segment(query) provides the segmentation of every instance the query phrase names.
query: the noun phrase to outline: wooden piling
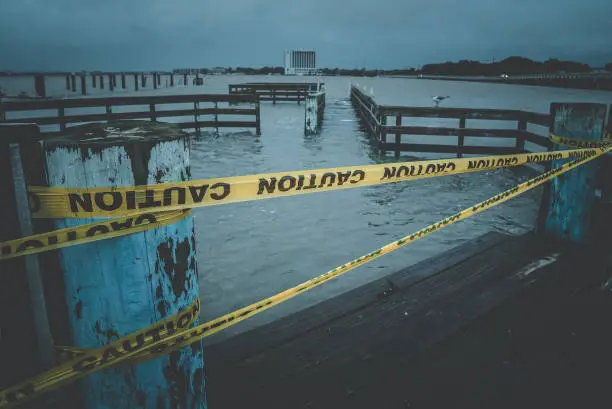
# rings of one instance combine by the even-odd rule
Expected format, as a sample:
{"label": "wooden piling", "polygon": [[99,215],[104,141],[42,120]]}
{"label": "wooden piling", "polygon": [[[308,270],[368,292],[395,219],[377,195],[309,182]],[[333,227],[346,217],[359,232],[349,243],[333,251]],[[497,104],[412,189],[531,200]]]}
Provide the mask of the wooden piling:
{"label": "wooden piling", "polygon": [[172,74],[169,75],[170,79],[170,86],[173,87],[174,87],[174,75]]}
{"label": "wooden piling", "polygon": [[86,74],[82,74],[80,75],[81,81],[81,91],[82,95],[87,95],[86,82]]}
{"label": "wooden piling", "polygon": [[160,86],[161,84],[161,75],[160,73],[156,73],[157,85]]}
{"label": "wooden piling", "polygon": [[[595,201],[595,191],[598,184],[597,175],[601,160],[597,160],[583,165],[559,177],[555,178],[545,187],[539,215],[537,229],[538,233],[556,240],[582,245],[592,243],[593,223],[597,222],[591,218]],[[606,110],[606,105],[589,103],[552,103],[551,108],[551,114],[552,120],[550,130],[555,135],[572,139],[597,140],[602,140]],[[571,149],[565,146],[553,145],[554,151]],[[566,161],[552,161],[552,169],[556,168]]]}
{"label": "wooden piling", "polygon": [[41,74],[39,74],[35,76],[35,88],[36,94],[40,97],[45,98],[46,96],[46,91],[45,76]]}
{"label": "wooden piling", "polygon": [[99,78],[100,82],[100,89],[104,89],[104,76],[102,75],[101,74]]}
{"label": "wooden piling", "polygon": [[71,90],[72,92],[76,92],[76,75],[72,74],[70,75],[71,83]]}
{"label": "wooden piling", "polygon": [[110,91],[114,91],[114,85],[115,87],[114,80],[114,75],[110,74],[108,75],[109,85],[109,89]]}
{"label": "wooden piling", "polygon": [[92,88],[96,88],[97,84],[96,86],[96,74],[92,74]]}
{"label": "wooden piling", "polygon": [[159,84],[158,81],[158,74],[154,72],[152,75],[153,83],[153,88],[156,89],[157,89]]}
{"label": "wooden piling", "polygon": [[121,83],[122,89],[126,89],[126,77],[125,73],[121,73]]}
{"label": "wooden piling", "polygon": [[184,74],[183,77],[183,85],[186,86],[188,85],[187,80],[187,74]]}
{"label": "wooden piling", "polygon": [[69,91],[70,89],[70,75],[68,75],[70,74],[66,75],[66,90]]}
{"label": "wooden piling", "polygon": [[[193,216],[189,216],[173,224],[122,237],[70,247],[47,254],[46,273],[57,285],[51,292],[56,297],[48,304],[56,307],[49,313],[54,315],[53,337],[57,344],[86,348],[98,348],[116,339],[148,326],[185,309],[197,299],[199,291]],[[42,147],[47,185],[67,188],[112,187],[184,181],[190,179],[189,137],[174,125],[154,123],[146,121],[117,121],[106,124],[89,124],[70,128],[58,137],[44,140]],[[139,407],[172,408],[205,408],[203,356],[200,342],[170,354],[139,365],[124,365],[90,375],[79,382],[76,396],[72,395],[74,406],[91,409],[103,407],[122,409]],[[56,229],[88,223],[94,219],[55,219],[50,221]],[[148,205],[154,209],[157,203],[152,199]]]}
{"label": "wooden piling", "polygon": [[[49,325],[46,321],[46,306],[40,277],[33,276],[34,281],[30,282],[32,278],[32,267],[39,263],[36,255],[0,261],[0,328],[0,371],[0,390],[30,378],[53,365],[54,353],[49,332]],[[0,231],[0,242],[21,237],[29,231],[24,229],[23,218],[28,216],[27,196],[24,200],[25,188],[23,169],[27,166],[20,167],[14,162],[16,151],[22,160],[22,152],[37,144],[36,140],[40,137],[38,126],[27,124],[0,124],[0,193],[3,198],[0,216],[2,227]],[[43,409],[49,405],[33,402],[28,407]],[[17,196],[20,190],[22,195],[20,204]],[[15,151],[15,146],[10,145],[19,143],[19,147]]]}
{"label": "wooden piling", "polygon": [[139,87],[138,86],[138,74],[134,74],[134,81],[135,91],[138,91]]}
{"label": "wooden piling", "polygon": [[144,73],[142,74],[141,75],[141,87],[144,88],[146,87],[146,77]]}

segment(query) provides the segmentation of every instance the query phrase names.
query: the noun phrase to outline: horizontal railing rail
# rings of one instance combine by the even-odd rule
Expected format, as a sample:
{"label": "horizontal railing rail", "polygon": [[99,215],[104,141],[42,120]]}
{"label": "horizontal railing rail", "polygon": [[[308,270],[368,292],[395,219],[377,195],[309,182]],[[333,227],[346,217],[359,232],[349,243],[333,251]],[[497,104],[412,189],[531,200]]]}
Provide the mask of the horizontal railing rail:
{"label": "horizontal railing rail", "polygon": [[[189,121],[171,122],[184,129],[217,128],[256,128],[256,133],[260,136],[260,113],[259,96],[251,94],[236,94],[232,95],[212,94],[197,94],[189,95],[149,96],[93,98],[0,102],[0,122],[23,123],[35,123],[39,125],[59,125],[59,130],[43,130],[44,134],[64,131],[68,125],[75,124],[102,121],[146,119],[157,121],[161,118],[169,118],[192,117]],[[131,112],[113,112],[113,107],[142,106],[144,109]],[[105,112],[67,113],[66,110],[77,110],[83,108],[102,108]],[[249,103],[255,105],[241,108],[233,107],[218,107],[220,103],[236,104],[241,103]],[[229,120],[218,116],[244,116],[253,117],[252,120]],[[173,109],[166,105],[193,104],[190,108],[180,107]],[[50,116],[47,112],[42,112],[40,116],[36,116],[36,111],[55,111],[55,115]],[[200,107],[200,103],[208,103],[214,106]],[[200,116],[213,116],[213,118],[200,120]]]}
{"label": "horizontal railing rail", "polygon": [[[548,128],[550,124],[550,115],[519,110],[425,107],[395,106],[384,106],[377,104],[375,100],[354,86],[351,86],[351,101],[366,129],[377,140],[379,147],[382,151],[394,151],[397,157],[401,151],[436,153],[450,153],[457,154],[459,158],[464,154],[499,154],[531,152],[525,149],[525,142],[529,142],[549,150],[553,147],[548,137],[527,130],[528,123]],[[459,120],[458,126],[445,127],[433,126],[416,126],[403,124],[403,118],[434,118],[455,119]],[[490,129],[466,127],[466,120],[482,120],[517,121],[517,129]],[[465,146],[465,137],[516,139],[515,147],[501,146]],[[456,145],[410,142],[402,142],[402,135],[443,136],[456,137],[457,141]],[[393,142],[388,140],[387,135],[396,135]],[[389,117],[395,118],[395,124],[388,124]]]}

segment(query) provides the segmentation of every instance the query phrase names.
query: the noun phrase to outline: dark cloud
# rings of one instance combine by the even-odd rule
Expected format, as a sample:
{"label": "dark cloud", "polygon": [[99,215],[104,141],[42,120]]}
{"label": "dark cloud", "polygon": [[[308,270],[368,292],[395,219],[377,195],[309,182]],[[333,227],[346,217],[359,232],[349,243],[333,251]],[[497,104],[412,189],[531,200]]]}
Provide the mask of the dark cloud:
{"label": "dark cloud", "polygon": [[166,69],[192,66],[281,65],[283,49],[300,48],[316,49],[321,65],[352,67],[361,66],[386,68],[416,66],[431,62],[462,59],[484,60],[518,54],[537,59],[552,57],[581,60],[597,66],[612,60],[612,25],[608,22],[612,11],[612,2],[608,0],[585,0],[581,3],[562,0],[410,0],[312,0],[301,2],[274,0],[95,0],[22,0],[4,3],[0,15],[0,69]]}

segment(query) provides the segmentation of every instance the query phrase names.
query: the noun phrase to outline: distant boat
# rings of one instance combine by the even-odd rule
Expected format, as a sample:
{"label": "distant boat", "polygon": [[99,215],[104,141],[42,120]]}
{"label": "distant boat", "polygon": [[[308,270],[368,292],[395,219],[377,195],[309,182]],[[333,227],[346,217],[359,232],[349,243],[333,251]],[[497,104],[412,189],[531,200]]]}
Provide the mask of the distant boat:
{"label": "distant boat", "polygon": [[446,99],[450,98],[450,96],[435,96],[431,98],[433,100],[436,107],[438,107],[441,101],[445,100]]}

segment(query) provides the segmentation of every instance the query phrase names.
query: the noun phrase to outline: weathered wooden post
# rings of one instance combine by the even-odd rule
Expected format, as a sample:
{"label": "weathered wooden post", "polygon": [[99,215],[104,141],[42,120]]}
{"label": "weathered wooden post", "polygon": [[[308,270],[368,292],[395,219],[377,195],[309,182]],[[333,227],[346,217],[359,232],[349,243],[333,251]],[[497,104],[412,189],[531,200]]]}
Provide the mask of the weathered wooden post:
{"label": "weathered wooden post", "polygon": [[121,83],[122,89],[126,89],[126,77],[125,73],[121,73]]}
{"label": "weathered wooden post", "polygon": [[114,80],[114,75],[112,74],[108,74],[109,85],[109,89],[110,91],[114,91],[114,85],[115,87]]}
{"label": "weathered wooden post", "polygon": [[187,80],[187,74],[184,74],[183,77],[183,82],[184,86],[187,86],[188,85]]}
{"label": "weathered wooden post", "polygon": [[92,82],[92,88],[96,88],[96,74],[91,74]]}
{"label": "weathered wooden post", "polygon": [[[24,257],[0,261],[0,363],[0,390],[23,381],[53,366],[55,358],[47,315],[41,266],[37,254]],[[0,193],[4,199],[0,205],[2,226],[0,230],[0,241],[10,240],[32,234],[32,222],[29,211],[22,151],[37,143],[39,136],[38,126],[34,124],[6,124],[0,124]],[[35,402],[29,407],[38,408],[48,407],[50,397],[58,396],[46,396],[44,402]]]}
{"label": "weathered wooden post", "polygon": [[82,95],[87,95],[86,82],[86,74],[83,73],[80,75],[81,79],[81,91]]}
{"label": "weathered wooden post", "polygon": [[35,89],[36,93],[39,97],[46,98],[46,91],[45,76],[41,74],[37,74],[39,75],[35,75]]}
{"label": "weathered wooden post", "polygon": [[161,84],[161,75],[160,73],[156,73],[157,83],[158,86],[162,85]]}
{"label": "weathered wooden post", "polygon": [[[592,215],[598,181],[597,180],[598,171],[601,161],[597,160],[583,165],[559,177],[554,178],[550,183],[545,186],[538,221],[537,229],[538,233],[560,241],[578,244],[587,244],[591,242],[593,237],[593,222]],[[551,108],[551,116],[552,120],[550,131],[555,135],[571,139],[602,140],[606,110],[606,105],[589,103],[552,103]],[[553,145],[553,151],[572,149],[559,145]],[[552,161],[552,169],[560,165],[561,161]]]}
{"label": "weathered wooden post", "polygon": [[71,74],[70,76],[71,80],[71,90],[72,92],[76,92],[76,76],[75,74]]}
{"label": "weathered wooden post", "polygon": [[66,90],[69,91],[70,89],[70,74],[67,74],[66,77]]}
{"label": "weathered wooden post", "polygon": [[145,88],[146,86],[146,77],[144,73],[142,73],[141,76],[141,88]]}
{"label": "weathered wooden post", "polygon": [[135,91],[138,91],[139,87],[138,86],[138,74],[134,74],[134,81]]}
{"label": "weathered wooden post", "polygon": [[100,79],[100,89],[104,89],[104,75],[100,74],[99,81]]}
{"label": "weathered wooden post", "polygon": [[155,71],[152,75],[153,79],[153,88],[156,89],[158,88],[158,75]]}
{"label": "weathered wooden post", "polygon": [[[193,216],[188,216],[172,224],[121,237],[66,248],[47,254],[46,272],[57,286],[52,292],[56,297],[48,304],[57,307],[49,312],[54,315],[53,335],[56,344],[87,348],[97,348],[184,310],[197,300],[199,291]],[[101,124],[89,124],[70,128],[57,137],[45,139],[42,144],[46,181],[49,186],[83,188],[129,186],[190,180],[189,137],[176,126],[145,121],[118,121]],[[205,408],[203,356],[200,341],[172,354],[141,364],[117,366],[88,376],[78,383],[82,403],[74,406],[86,408]],[[64,219],[51,219],[54,229],[79,225],[100,219]],[[159,202],[152,196],[142,200],[138,207],[154,212]],[[109,194],[101,200],[109,207],[117,204],[117,196]],[[155,215],[144,216],[150,222]]]}
{"label": "weathered wooden post", "polygon": [[315,134],[319,132],[322,118],[321,117],[323,114],[320,109],[321,101],[325,99],[325,92],[308,92],[305,97],[305,124],[304,131],[305,135],[311,135]]}
{"label": "weathered wooden post", "polygon": [[170,75],[170,86],[173,87],[174,87],[174,75],[172,72]]}

